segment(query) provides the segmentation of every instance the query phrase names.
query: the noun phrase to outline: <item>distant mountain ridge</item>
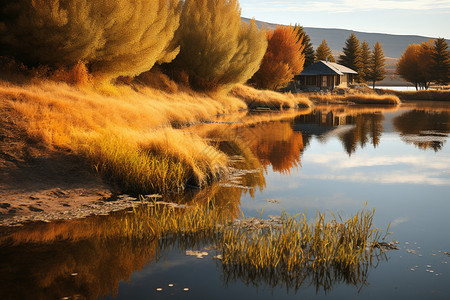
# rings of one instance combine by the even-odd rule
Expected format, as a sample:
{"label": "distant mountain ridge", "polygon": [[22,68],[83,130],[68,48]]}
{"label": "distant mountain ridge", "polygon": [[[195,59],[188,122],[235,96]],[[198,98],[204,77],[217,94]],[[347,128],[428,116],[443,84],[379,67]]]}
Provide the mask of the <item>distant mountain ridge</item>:
{"label": "distant mountain ridge", "polygon": [[[376,33],[368,33],[342,29],[336,29],[320,28],[304,27],[305,32],[309,35],[314,48],[317,48],[324,38],[326,40],[329,46],[333,51],[333,53],[341,53],[346,40],[350,35],[351,33],[355,33],[360,42],[364,41],[364,40],[368,42],[371,48],[378,40],[382,45],[385,57],[400,58],[402,54],[409,44],[425,42],[431,39],[435,39],[435,38],[413,35],[400,35]],[[277,24],[269,23],[256,20],[256,23],[259,28],[263,27],[271,29],[276,28]],[[251,20],[247,18],[240,18],[247,23]],[[446,41],[450,46],[450,39]]]}

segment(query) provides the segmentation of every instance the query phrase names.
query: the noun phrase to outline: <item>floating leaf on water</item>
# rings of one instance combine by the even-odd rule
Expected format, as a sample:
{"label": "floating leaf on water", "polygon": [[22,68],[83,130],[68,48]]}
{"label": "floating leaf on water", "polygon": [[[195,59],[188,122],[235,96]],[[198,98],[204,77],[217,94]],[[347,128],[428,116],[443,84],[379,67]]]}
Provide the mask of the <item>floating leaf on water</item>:
{"label": "floating leaf on water", "polygon": [[196,256],[198,258],[203,258],[203,257],[208,255],[208,252],[195,251],[191,250],[187,250],[186,253],[186,255],[191,256]]}
{"label": "floating leaf on water", "polygon": [[279,204],[280,202],[280,201],[273,199],[265,199],[263,200],[270,203]]}

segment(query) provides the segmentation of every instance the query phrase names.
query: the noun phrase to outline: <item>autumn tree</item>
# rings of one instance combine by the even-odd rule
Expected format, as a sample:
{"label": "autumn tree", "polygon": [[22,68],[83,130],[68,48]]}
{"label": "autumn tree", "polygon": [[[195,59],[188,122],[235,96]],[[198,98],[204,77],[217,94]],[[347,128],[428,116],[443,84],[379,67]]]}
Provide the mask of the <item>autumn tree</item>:
{"label": "autumn tree", "polygon": [[338,62],[343,65],[357,72],[358,72],[357,81],[360,82],[362,78],[361,77],[361,71],[363,67],[361,56],[361,52],[360,43],[355,34],[353,32],[346,41],[345,45],[343,49],[343,54],[339,56]]}
{"label": "autumn tree", "polygon": [[372,82],[373,84],[373,88],[375,88],[375,83],[384,79],[386,71],[385,70],[385,59],[381,44],[377,41],[377,42],[374,46],[374,50],[372,56],[371,54],[370,61],[368,71],[366,75],[367,80]]}
{"label": "autumn tree", "polygon": [[435,83],[444,85],[450,83],[450,52],[448,49],[447,51],[448,45],[444,38],[439,38],[434,41],[434,46],[432,56],[433,60],[432,67]]}
{"label": "autumn tree", "polygon": [[278,26],[273,32],[269,30],[267,34],[268,45],[267,50],[261,63],[260,69],[255,73],[251,80],[251,81],[257,88],[270,89],[274,90],[285,87],[292,79],[296,75],[300,73],[303,69],[305,58],[304,54],[302,53],[304,46],[301,39],[299,41],[295,28],[292,26]]}
{"label": "autumn tree", "polygon": [[180,53],[169,67],[174,70],[185,72],[188,76],[189,83],[195,90],[227,90],[237,83],[245,83],[258,69],[267,47],[267,42],[264,31],[258,29],[254,21],[247,25],[241,22],[239,4],[237,0],[185,0],[183,6],[179,28],[177,35],[180,41]]}
{"label": "autumn tree", "polygon": [[118,0],[114,1],[104,0],[91,1],[87,0],[2,0],[0,7],[0,55],[10,56],[29,65],[47,65],[51,67],[72,67],[80,61],[87,63],[91,71],[103,78],[110,79],[120,76],[133,76],[148,70],[156,63],[171,61],[177,54],[179,50],[174,41],[174,35],[179,25],[180,11],[180,0]]}
{"label": "autumn tree", "polygon": [[369,76],[369,72],[371,61],[371,53],[369,45],[370,44],[365,41],[363,41],[361,45],[361,59],[362,67],[360,71],[360,78],[364,81],[370,81]]}
{"label": "autumn tree", "polygon": [[332,54],[331,50],[328,45],[325,39],[324,39],[321,44],[317,47],[316,52],[316,61],[320,61],[322,60],[326,61],[327,60],[330,62],[336,62],[336,61]]}
{"label": "autumn tree", "polygon": [[305,58],[304,68],[308,67],[308,66],[313,64],[315,61],[315,52],[310,39],[309,35],[305,32],[303,27],[298,25],[295,25],[295,29],[297,33],[299,41],[300,40],[302,40],[302,44],[304,45],[304,48],[302,53],[304,54]]}
{"label": "autumn tree", "polygon": [[433,60],[432,56],[433,48],[429,42],[427,43],[423,42],[420,45],[416,44],[409,45],[402,55],[397,64],[397,68],[396,70],[399,75],[407,81],[413,83],[417,89],[422,88],[427,90],[433,78],[432,66]]}

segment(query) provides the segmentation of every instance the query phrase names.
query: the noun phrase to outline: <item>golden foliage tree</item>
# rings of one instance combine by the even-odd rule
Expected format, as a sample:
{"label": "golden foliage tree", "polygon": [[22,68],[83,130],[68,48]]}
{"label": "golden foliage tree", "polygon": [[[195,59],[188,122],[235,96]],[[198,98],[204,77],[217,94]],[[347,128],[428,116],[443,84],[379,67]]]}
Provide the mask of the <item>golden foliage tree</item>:
{"label": "golden foliage tree", "polygon": [[257,71],[267,46],[264,31],[258,29],[254,21],[247,25],[241,21],[239,4],[237,0],[186,0],[183,6],[180,23],[180,27],[177,33],[180,41],[180,53],[174,61],[168,68],[187,73],[191,87],[198,90],[227,90],[237,83],[244,83]]}
{"label": "golden foliage tree", "polygon": [[336,62],[336,61],[325,39],[324,39],[321,44],[317,47],[315,56],[316,61],[322,61],[320,60],[326,61],[326,60],[330,62]]}
{"label": "golden foliage tree", "polygon": [[0,55],[11,56],[29,65],[46,65],[58,67],[69,67],[75,65],[80,61],[85,61],[93,72],[106,79],[111,79],[120,76],[133,76],[148,70],[156,63],[171,61],[178,54],[178,49],[174,42],[174,34],[179,25],[180,9],[179,0],[113,0],[3,0],[0,5]]}
{"label": "golden foliage tree", "polygon": [[432,68],[433,60],[432,56],[433,52],[433,48],[429,42],[427,43],[423,42],[420,45],[416,44],[409,45],[402,55],[397,64],[396,70],[399,75],[407,81],[413,83],[417,89],[422,88],[427,90],[433,78]]}
{"label": "golden foliage tree", "polygon": [[302,71],[305,59],[303,52],[304,47],[302,39],[298,37],[296,29],[292,26],[278,26],[273,32],[268,30],[267,35],[268,45],[267,50],[261,63],[260,69],[255,73],[251,80],[258,88],[269,89],[273,89],[273,90],[285,87],[292,79],[296,75]]}

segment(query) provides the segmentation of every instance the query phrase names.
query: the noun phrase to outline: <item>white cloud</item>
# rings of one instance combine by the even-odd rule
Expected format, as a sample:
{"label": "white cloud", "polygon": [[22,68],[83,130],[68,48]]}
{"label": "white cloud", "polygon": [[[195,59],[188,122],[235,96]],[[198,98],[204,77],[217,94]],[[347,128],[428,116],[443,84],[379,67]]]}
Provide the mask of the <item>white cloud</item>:
{"label": "white cloud", "polygon": [[450,1],[446,0],[437,1],[429,0],[352,0],[341,0],[331,1],[327,0],[313,1],[289,1],[285,0],[275,1],[268,1],[260,0],[256,1],[246,0],[241,0],[241,5],[245,10],[260,11],[264,11],[317,12],[335,12],[337,13],[363,11],[382,10],[414,10],[419,11],[430,10],[440,10],[441,12],[450,10]]}

